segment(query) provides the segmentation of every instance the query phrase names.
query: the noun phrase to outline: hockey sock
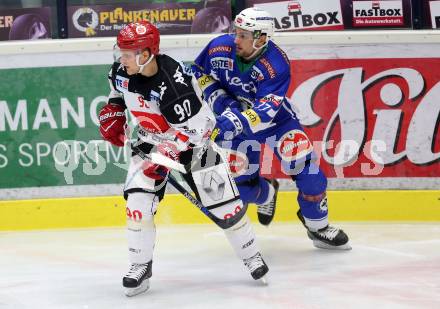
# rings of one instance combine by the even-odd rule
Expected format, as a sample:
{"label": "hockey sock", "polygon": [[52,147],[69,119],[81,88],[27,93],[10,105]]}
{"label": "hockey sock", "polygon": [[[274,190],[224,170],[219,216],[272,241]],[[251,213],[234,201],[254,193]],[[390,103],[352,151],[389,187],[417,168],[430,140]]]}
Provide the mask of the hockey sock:
{"label": "hockey sock", "polygon": [[[303,216],[304,217],[306,226],[313,231],[326,227],[328,224],[328,218],[327,199],[325,195],[327,184],[327,179],[323,172],[313,163],[311,163],[304,168],[302,172],[295,176],[296,184],[299,190],[297,199]],[[315,171],[314,173],[310,173],[309,171]]]}
{"label": "hockey sock", "polygon": [[129,262],[140,264],[146,263],[152,260],[153,251],[156,234],[156,229],[153,219],[153,215],[156,210],[159,199],[150,193],[130,193],[128,196],[126,208],[127,218],[127,235],[129,255]]}
{"label": "hockey sock", "polygon": [[249,221],[249,220],[246,214],[239,222],[230,228],[224,230],[226,236],[234,250],[237,256],[241,259],[247,259],[253,256],[259,252],[255,237],[255,234]]}

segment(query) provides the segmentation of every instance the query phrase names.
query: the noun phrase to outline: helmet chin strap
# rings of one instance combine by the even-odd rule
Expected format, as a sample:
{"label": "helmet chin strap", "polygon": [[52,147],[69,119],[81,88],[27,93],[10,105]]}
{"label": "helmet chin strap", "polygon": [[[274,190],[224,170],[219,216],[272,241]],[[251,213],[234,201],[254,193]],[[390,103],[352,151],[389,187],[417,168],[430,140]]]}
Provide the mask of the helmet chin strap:
{"label": "helmet chin strap", "polygon": [[152,60],[154,56],[154,54],[151,54],[148,60],[142,65],[141,65],[139,61],[140,57],[140,54],[139,54],[137,55],[136,56],[136,63],[139,68],[138,73],[142,73],[143,70],[145,66],[149,64]]}
{"label": "helmet chin strap", "polygon": [[251,55],[250,55],[247,57],[242,57],[246,60],[250,60],[254,58],[259,55],[259,54],[264,47],[268,44],[269,39],[267,38],[266,37],[266,41],[262,46],[258,47],[255,45],[258,40],[259,39],[255,39],[254,38],[252,48],[253,46],[254,50]]}

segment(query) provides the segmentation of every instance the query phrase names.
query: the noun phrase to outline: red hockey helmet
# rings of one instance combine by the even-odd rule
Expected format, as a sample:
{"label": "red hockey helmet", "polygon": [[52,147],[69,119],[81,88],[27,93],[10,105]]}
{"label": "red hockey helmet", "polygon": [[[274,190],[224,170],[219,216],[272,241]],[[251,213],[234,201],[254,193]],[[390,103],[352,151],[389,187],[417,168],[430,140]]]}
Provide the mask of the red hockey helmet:
{"label": "red hockey helmet", "polygon": [[148,48],[153,55],[157,55],[159,52],[160,34],[157,28],[152,24],[145,20],[141,21],[127,24],[119,33],[117,37],[117,45],[120,49],[139,50],[147,49]]}

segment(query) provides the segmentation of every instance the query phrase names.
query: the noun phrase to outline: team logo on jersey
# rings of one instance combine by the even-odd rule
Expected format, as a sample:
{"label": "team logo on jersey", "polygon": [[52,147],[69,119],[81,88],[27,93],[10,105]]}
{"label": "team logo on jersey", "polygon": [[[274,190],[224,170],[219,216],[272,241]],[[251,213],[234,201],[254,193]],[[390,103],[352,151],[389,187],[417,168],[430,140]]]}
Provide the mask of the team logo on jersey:
{"label": "team logo on jersey", "polygon": [[232,71],[233,69],[233,60],[229,58],[223,57],[215,57],[210,60],[210,61],[212,68],[217,69],[224,69]]}
{"label": "team logo on jersey", "polygon": [[229,150],[227,156],[228,161],[231,173],[232,173],[233,177],[237,177],[242,175],[245,174],[248,169],[249,165],[249,161],[246,155],[237,151]]}
{"label": "team logo on jersey", "polygon": [[126,78],[120,76],[116,76],[115,83],[117,89],[121,91],[125,91],[128,90],[128,86],[129,80],[130,79]]}
{"label": "team logo on jersey", "polygon": [[291,130],[284,134],[281,138],[278,144],[278,151],[280,155],[284,160],[289,161],[294,161],[300,158],[304,157],[312,152],[313,148],[311,143],[307,136],[303,131],[299,130]]}
{"label": "team logo on jersey", "polygon": [[166,89],[168,88],[166,87],[164,82],[163,81],[161,85],[159,85],[160,91],[160,100],[162,100],[164,94]]}
{"label": "team logo on jersey", "polygon": [[173,78],[174,78],[176,83],[179,83],[184,85],[188,87],[188,86],[185,82],[182,72],[181,73],[178,66],[176,69],[175,75],[174,73]]}
{"label": "team logo on jersey", "polygon": [[273,94],[269,94],[261,99],[260,102],[265,103],[269,103],[274,106],[277,107],[283,102],[284,97],[278,96]]}

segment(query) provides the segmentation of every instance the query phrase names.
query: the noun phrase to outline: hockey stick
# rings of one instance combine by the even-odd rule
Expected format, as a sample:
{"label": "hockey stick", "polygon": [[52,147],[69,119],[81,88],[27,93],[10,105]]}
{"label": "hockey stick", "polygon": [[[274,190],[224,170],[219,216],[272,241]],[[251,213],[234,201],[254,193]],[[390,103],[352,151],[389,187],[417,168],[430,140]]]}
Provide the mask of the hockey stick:
{"label": "hockey stick", "polygon": [[139,147],[140,145],[132,143],[130,143],[131,149],[133,151],[138,155],[144,160],[148,160],[155,164],[158,164],[166,167],[172,170],[175,170],[181,173],[187,174],[187,170],[186,167],[182,164],[171,159],[159,153],[154,152],[154,153],[147,154],[142,151]]}
{"label": "hockey stick", "polygon": [[[247,210],[247,204],[244,204],[242,209],[239,212],[224,219],[221,219],[212,214],[201,202],[190,194],[175,178],[170,171],[168,174],[168,182],[174,187],[183,195],[194,205],[212,221],[218,226],[223,229],[229,228],[233,226],[243,217]],[[154,163],[162,165],[172,169],[174,168],[165,165],[163,161],[161,162],[153,162],[151,158],[155,157],[145,153],[137,146],[131,143],[131,150],[144,160],[149,160]],[[166,177],[166,173],[159,172],[161,176]],[[178,169],[173,169],[178,172],[182,172]],[[175,162],[178,166],[183,164]],[[167,159],[174,162],[174,161],[168,158]],[[166,157],[162,155],[160,157]]]}

